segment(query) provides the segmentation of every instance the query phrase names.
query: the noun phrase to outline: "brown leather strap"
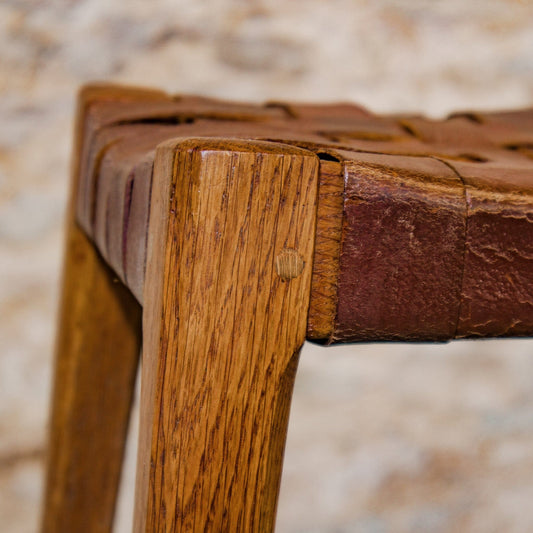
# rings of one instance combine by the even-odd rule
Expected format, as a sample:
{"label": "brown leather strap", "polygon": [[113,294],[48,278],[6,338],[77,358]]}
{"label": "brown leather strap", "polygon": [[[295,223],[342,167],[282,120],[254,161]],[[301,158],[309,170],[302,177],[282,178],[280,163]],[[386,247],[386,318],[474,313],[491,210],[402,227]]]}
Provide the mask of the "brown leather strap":
{"label": "brown leather strap", "polygon": [[462,182],[450,168],[440,161],[426,157],[413,157],[366,154],[359,154],[356,161],[346,162],[345,170],[344,219],[338,288],[338,310],[332,340],[444,340],[454,337],[458,320],[465,238],[465,203]]}
{"label": "brown leather strap", "polygon": [[174,98],[155,91],[150,93],[124,89],[124,98],[98,98],[86,111],[77,212],[78,221],[119,276],[142,301],[146,237],[148,231],[153,153],[159,143],[175,137],[204,137],[254,139],[291,144],[315,153],[320,160],[320,184],[308,338],[325,342],[396,340],[440,341],[461,337],[519,335],[533,335],[533,111],[490,113],[458,113],[440,121],[410,116],[377,117],[361,107],[349,105],[304,105],[277,103],[259,106],[192,97]]}

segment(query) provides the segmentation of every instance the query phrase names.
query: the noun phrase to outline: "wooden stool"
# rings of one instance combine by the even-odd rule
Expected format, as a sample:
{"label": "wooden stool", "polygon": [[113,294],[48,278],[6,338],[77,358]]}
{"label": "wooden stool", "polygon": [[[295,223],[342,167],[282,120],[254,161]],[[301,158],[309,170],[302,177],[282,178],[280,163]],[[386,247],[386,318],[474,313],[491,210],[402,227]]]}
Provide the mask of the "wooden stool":
{"label": "wooden stool", "polygon": [[135,503],[134,531],[252,532],[273,530],[292,389],[301,345],[306,339],[324,343],[367,341],[447,341],[453,338],[532,335],[533,324],[533,111],[483,114],[461,113],[439,122],[411,116],[378,117],[355,105],[316,106],[272,103],[262,106],[237,104],[196,97],[171,97],[158,91],[91,85],[80,93],[57,354],[43,533],[109,532],[111,528],[137,367],[142,346],[141,416]]}

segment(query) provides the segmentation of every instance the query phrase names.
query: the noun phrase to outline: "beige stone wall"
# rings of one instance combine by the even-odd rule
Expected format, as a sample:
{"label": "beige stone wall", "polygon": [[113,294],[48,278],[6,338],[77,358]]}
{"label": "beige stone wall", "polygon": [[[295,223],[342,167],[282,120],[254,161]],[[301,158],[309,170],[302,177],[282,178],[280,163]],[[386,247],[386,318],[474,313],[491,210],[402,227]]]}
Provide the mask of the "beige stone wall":
{"label": "beige stone wall", "polygon": [[[437,116],[452,109],[513,107],[533,105],[533,3],[526,1],[360,0],[189,1],[137,1],[87,0],[69,1],[4,0],[0,6],[0,531],[20,533],[35,531],[39,505],[53,335],[66,196],[74,93],[82,82],[97,79],[158,86],[168,90],[243,99],[353,100],[377,111],[423,111]],[[293,408],[278,522],[279,532],[533,532],[533,343],[528,341],[497,341],[436,346],[358,346],[327,350],[309,346],[303,353]],[[132,478],[129,466],[117,528],[127,532]]]}

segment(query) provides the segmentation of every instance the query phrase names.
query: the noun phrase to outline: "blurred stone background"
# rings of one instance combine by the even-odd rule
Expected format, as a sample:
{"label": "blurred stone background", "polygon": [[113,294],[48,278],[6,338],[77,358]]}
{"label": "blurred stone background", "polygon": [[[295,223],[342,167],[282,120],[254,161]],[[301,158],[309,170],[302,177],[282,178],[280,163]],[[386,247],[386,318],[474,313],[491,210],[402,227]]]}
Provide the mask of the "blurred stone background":
{"label": "blurred stone background", "polygon": [[[39,0],[2,0],[0,14],[0,531],[23,533],[37,530],[50,384],[54,324],[62,248],[74,96],[79,85],[90,80],[106,80],[237,99],[346,100],[359,102],[375,111],[416,111],[438,116],[453,109],[518,107],[533,105],[533,3],[525,1],[399,0],[185,1]],[[533,341],[480,341],[437,346],[415,345],[366,345],[329,349],[307,346],[303,352],[292,411],[277,529],[282,533],[533,532]],[[132,440],[117,520],[117,531],[128,532],[131,511],[134,444]]]}

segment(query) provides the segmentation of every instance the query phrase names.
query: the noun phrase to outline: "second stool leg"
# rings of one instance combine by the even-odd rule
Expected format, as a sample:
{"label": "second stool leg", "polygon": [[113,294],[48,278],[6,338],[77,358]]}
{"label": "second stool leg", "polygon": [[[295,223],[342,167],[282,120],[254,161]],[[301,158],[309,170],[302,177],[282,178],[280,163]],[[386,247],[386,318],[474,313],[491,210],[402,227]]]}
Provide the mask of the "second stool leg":
{"label": "second stool leg", "polygon": [[141,344],[141,308],[131,294],[115,277],[75,221],[75,211],[83,145],[86,140],[86,115],[90,106],[99,102],[149,100],[163,93],[104,85],[93,85],[85,88],[79,93],[73,153],[71,195],[68,213],[67,243],[57,340],[51,428],[42,524],[42,533],[107,533],[111,531],[129,415]]}
{"label": "second stool leg", "polygon": [[111,531],[141,342],[141,309],[129,291],[117,280],[83,232],[72,222],[68,235],[57,345],[53,400],[42,529],[42,533],[107,533]]}
{"label": "second stool leg", "polygon": [[143,317],[143,363],[141,397],[141,433],[138,459],[135,532],[271,532],[274,524],[291,396],[300,347],[305,340],[314,240],[318,159],[308,152],[276,144],[235,141],[212,141],[203,139],[179,142],[159,148],[156,157]]}

